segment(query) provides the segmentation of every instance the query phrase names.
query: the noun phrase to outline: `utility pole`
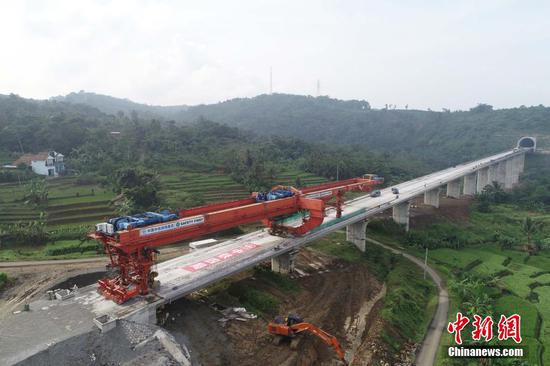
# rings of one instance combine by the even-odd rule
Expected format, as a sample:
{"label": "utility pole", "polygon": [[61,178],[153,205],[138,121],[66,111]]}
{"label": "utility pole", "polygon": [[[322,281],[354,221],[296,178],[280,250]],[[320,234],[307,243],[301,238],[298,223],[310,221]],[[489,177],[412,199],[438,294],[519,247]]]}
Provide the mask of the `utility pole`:
{"label": "utility pole", "polygon": [[426,278],[427,265],[428,253],[428,247],[425,248],[425,253],[424,270],[424,281]]}
{"label": "utility pole", "polygon": [[269,94],[271,95],[273,92],[273,80],[272,67],[270,67],[270,81]]}
{"label": "utility pole", "polygon": [[340,164],[344,163],[343,161],[339,160],[338,162],[337,160],[336,173],[336,180],[339,181],[339,168]]}
{"label": "utility pole", "polygon": [[318,98],[321,94],[320,84],[320,80],[318,78],[317,83],[317,96]]}

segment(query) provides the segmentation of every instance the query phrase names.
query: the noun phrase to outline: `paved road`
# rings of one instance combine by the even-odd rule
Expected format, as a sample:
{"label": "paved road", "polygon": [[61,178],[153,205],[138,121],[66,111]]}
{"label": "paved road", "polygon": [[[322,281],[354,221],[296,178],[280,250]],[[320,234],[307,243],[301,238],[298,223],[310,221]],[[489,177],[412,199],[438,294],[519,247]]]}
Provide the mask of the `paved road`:
{"label": "paved road", "polygon": [[[442,279],[435,270],[428,266],[427,272],[437,286],[439,291],[438,300],[438,305],[435,313],[431,321],[425,338],[417,355],[415,365],[420,366],[431,366],[435,363],[435,359],[437,354],[442,333],[446,326],[448,317],[449,303],[448,293]],[[418,258],[399,250],[381,243],[367,237],[367,241],[385,248],[397,254],[402,255],[420,267],[424,269],[424,262]]]}

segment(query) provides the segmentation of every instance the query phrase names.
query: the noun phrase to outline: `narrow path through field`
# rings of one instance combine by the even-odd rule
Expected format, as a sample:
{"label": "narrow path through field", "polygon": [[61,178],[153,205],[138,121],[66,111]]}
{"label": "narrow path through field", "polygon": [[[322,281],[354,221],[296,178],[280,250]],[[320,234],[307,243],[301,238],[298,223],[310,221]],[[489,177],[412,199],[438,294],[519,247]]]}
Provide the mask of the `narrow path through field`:
{"label": "narrow path through field", "polygon": [[[425,338],[417,355],[415,365],[420,366],[431,366],[434,364],[443,330],[444,330],[448,319],[449,301],[448,293],[442,279],[435,270],[428,266],[427,272],[437,286],[439,291],[438,300],[438,305],[427,331]],[[424,268],[423,261],[415,257],[400,250],[381,243],[373,239],[367,238],[369,242],[380,246],[396,254],[400,254],[420,267]]]}

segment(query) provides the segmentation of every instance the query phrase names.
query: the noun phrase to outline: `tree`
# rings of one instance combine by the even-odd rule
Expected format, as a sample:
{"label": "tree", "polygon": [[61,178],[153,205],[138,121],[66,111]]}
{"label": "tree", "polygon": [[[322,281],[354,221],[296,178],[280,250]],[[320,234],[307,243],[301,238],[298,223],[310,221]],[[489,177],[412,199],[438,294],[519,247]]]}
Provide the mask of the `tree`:
{"label": "tree", "polygon": [[160,188],[160,181],[156,173],[140,168],[124,168],[117,171],[115,175],[115,186],[118,192],[121,193],[128,202],[126,208],[145,209],[145,210],[157,208],[160,203],[160,199],[158,196],[158,192]]}
{"label": "tree", "polygon": [[475,314],[481,314],[490,315],[491,311],[490,299],[486,292],[480,295],[471,297],[469,300],[463,302],[462,305],[468,315],[472,316]]}
{"label": "tree", "polygon": [[488,200],[492,203],[502,203],[506,201],[506,193],[504,190],[502,185],[498,182],[494,181],[490,183],[492,184],[486,185],[483,189],[482,194],[487,196]]}
{"label": "tree", "polygon": [[543,226],[543,222],[542,221],[534,220],[530,217],[528,215],[523,221],[522,226],[522,230],[526,236],[527,240],[527,245],[529,250],[535,249],[532,245],[533,234],[534,235],[541,230]]}
{"label": "tree", "polygon": [[493,106],[483,103],[479,103],[476,107],[470,108],[470,111],[475,113],[492,112],[493,110]]}
{"label": "tree", "polygon": [[44,213],[41,213],[39,219],[25,222],[20,222],[7,226],[5,230],[0,230],[0,242],[4,247],[13,244],[36,245],[44,244],[50,239],[50,234],[46,229],[46,225],[44,219]]}
{"label": "tree", "polygon": [[48,199],[48,191],[47,186],[45,180],[41,179],[33,179],[27,187],[27,192],[25,196],[24,195],[25,204],[32,204],[37,206],[46,203]]}
{"label": "tree", "polygon": [[477,206],[477,210],[480,212],[487,213],[491,211],[490,205],[490,201],[489,197],[485,194],[481,193],[483,194],[476,195]]}

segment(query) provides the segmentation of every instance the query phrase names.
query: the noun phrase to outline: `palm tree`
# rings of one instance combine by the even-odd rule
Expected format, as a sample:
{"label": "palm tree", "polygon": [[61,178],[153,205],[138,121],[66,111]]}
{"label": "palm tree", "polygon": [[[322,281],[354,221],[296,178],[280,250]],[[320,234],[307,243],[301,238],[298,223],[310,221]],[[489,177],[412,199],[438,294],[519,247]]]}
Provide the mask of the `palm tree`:
{"label": "palm tree", "polygon": [[27,193],[24,198],[25,200],[25,204],[32,204],[37,206],[46,203],[48,198],[48,191],[47,186],[45,180],[33,179],[30,183],[27,188]]}
{"label": "palm tree", "polygon": [[529,249],[533,249],[532,246],[532,241],[533,235],[540,231],[543,225],[542,221],[533,220],[531,217],[527,216],[523,221],[522,228],[522,230],[525,234],[527,238],[527,244]]}
{"label": "palm tree", "polygon": [[490,298],[485,292],[479,296],[475,296],[468,300],[462,303],[462,305],[468,315],[472,316],[475,314],[484,314],[488,315],[491,311]]}
{"label": "palm tree", "polygon": [[496,203],[501,203],[505,201],[506,195],[502,185],[498,182],[494,181],[490,184],[486,185],[483,189],[483,193],[489,200],[490,201]]}

